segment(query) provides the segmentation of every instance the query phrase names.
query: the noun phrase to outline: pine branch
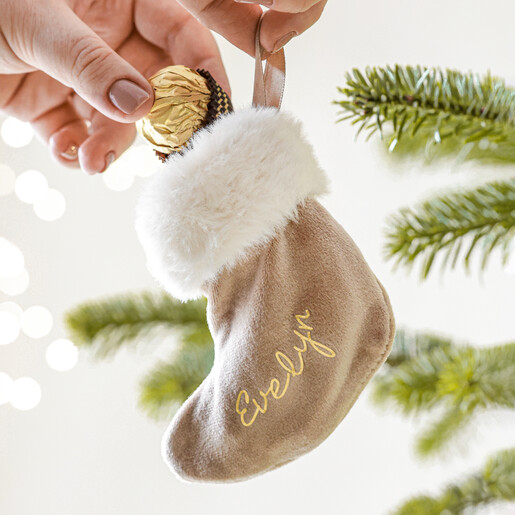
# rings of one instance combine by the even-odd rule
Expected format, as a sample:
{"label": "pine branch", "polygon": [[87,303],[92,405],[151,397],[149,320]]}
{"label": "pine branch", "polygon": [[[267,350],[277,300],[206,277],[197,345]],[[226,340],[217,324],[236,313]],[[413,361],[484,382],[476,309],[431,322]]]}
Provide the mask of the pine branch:
{"label": "pine branch", "polygon": [[437,349],[438,348],[448,349],[451,344],[451,340],[429,334],[410,332],[403,329],[397,329],[391,352],[386,362],[389,366],[394,367],[398,366],[406,361]]}
{"label": "pine branch", "polygon": [[441,495],[436,497],[422,496],[417,497],[407,502],[394,513],[398,515],[440,515],[444,513],[455,514],[460,514],[470,507],[478,507],[497,502],[515,502],[515,449],[509,449],[497,453],[489,458],[483,471],[469,476],[459,483],[452,484],[445,488]]}
{"label": "pine branch", "polygon": [[163,293],[154,293],[144,292],[119,295],[82,304],[68,313],[66,317],[66,323],[73,339],[78,345],[93,350],[97,357],[102,358],[114,353],[125,344],[156,339],[162,340],[178,329],[176,347],[169,361],[159,363],[141,382],[140,405],[153,417],[169,416],[173,410],[177,409],[198,386],[208,374],[213,364],[214,354],[213,341],[206,321],[206,299],[183,303]]}
{"label": "pine branch", "polygon": [[387,257],[396,259],[396,265],[412,266],[415,261],[422,261],[422,277],[427,278],[437,255],[443,254],[442,268],[449,266],[453,269],[458,260],[462,260],[468,270],[471,257],[476,253],[481,256],[481,269],[485,268],[491,253],[496,249],[501,249],[504,265],[508,260],[511,240],[515,235],[515,178],[502,182],[492,182],[473,190],[448,194],[427,201],[413,209],[404,209],[390,218],[385,249]]}
{"label": "pine branch", "polygon": [[183,335],[182,345],[175,351],[168,362],[161,362],[152,370],[148,374],[141,384],[140,404],[147,412],[151,416],[155,418],[169,418],[172,414],[197,388],[211,370],[214,359],[214,349],[210,331],[206,328],[199,328],[194,330],[186,331]]}
{"label": "pine branch", "polygon": [[407,361],[394,368],[386,369],[385,373],[376,376],[373,384],[372,399],[377,405],[394,404],[400,409],[403,414],[416,413],[422,410],[429,410],[442,400],[438,396],[438,380],[444,363],[450,359],[451,350],[446,347],[438,348]]}
{"label": "pine branch", "polygon": [[67,313],[65,321],[73,341],[79,346],[91,348],[97,356],[102,357],[115,353],[123,344],[132,341],[150,340],[155,336],[160,336],[164,333],[169,333],[172,328],[179,327],[196,326],[207,327],[206,316],[206,300],[202,300],[185,303],[176,300],[164,293],[144,293],[118,295],[104,299],[84,303]]}
{"label": "pine branch", "polygon": [[424,431],[418,435],[415,446],[415,450],[419,456],[425,456],[433,454],[446,448],[446,446],[452,442],[453,436],[458,434],[459,430],[465,427],[472,417],[473,409],[471,408],[468,409],[459,405],[450,408],[435,422]]}
{"label": "pine branch", "polygon": [[381,375],[377,376],[373,384],[372,398],[379,405],[393,404],[406,414],[429,410],[439,406],[444,409],[444,414],[438,419],[419,437],[416,446],[420,455],[428,455],[441,450],[450,442],[460,428],[464,427],[476,412],[498,408],[515,408],[515,343],[481,349],[465,346],[456,346],[444,340],[445,345],[438,345],[431,350],[412,359],[405,361],[396,367],[390,367]]}
{"label": "pine branch", "polygon": [[[406,155],[419,153],[432,145],[441,147],[442,153],[447,154],[462,148],[468,155],[463,157],[515,162],[515,89],[506,86],[503,80],[489,75],[482,77],[475,74],[435,68],[400,66],[394,67],[368,67],[362,74],[357,68],[346,74],[346,87],[337,89],[346,98],[333,102],[342,108],[340,121],[348,119],[355,125],[360,125],[357,134],[368,131],[368,138],[378,131],[392,153],[395,149]],[[404,147],[398,144],[406,141]]]}

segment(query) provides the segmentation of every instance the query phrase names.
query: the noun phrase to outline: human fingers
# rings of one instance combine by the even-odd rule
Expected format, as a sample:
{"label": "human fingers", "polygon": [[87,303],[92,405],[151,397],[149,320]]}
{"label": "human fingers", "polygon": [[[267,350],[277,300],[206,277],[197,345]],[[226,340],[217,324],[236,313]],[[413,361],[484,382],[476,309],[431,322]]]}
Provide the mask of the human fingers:
{"label": "human fingers", "polygon": [[285,46],[292,38],[301,34],[317,22],[321,15],[328,0],[323,0],[318,2],[310,8],[304,11],[300,11],[295,13],[281,12],[274,10],[269,10],[265,13],[262,24],[260,36],[260,40],[261,44],[266,51],[271,53],[276,52]]}
{"label": "human fingers", "polygon": [[[254,56],[254,37],[257,24],[262,12],[261,6],[257,3],[236,2],[232,0],[179,0],[185,7],[204,24],[217,32],[250,55]],[[265,13],[261,29],[261,44],[269,54],[278,51],[292,38],[304,32],[316,22],[321,15],[326,4],[327,0],[320,0],[306,10],[292,13],[276,11],[271,9]]]}
{"label": "human fingers", "polygon": [[[216,41],[210,31],[197,20],[183,7],[174,0],[164,0],[160,2],[153,0],[136,0],[135,9],[135,25],[138,31],[146,40],[159,47],[172,56],[174,63],[185,65],[193,69],[205,69],[209,71],[225,91],[230,94],[229,82]],[[154,20],[159,20],[158,25]]]}
{"label": "human fingers", "polygon": [[[0,75],[0,108],[6,114],[17,118],[23,121],[31,122],[42,115],[46,112],[51,110],[62,104],[70,94],[71,90],[51,77],[40,71],[36,71],[28,74],[14,75]],[[5,90],[8,93],[4,97]]]}
{"label": "human fingers", "polygon": [[17,56],[23,61],[42,70],[63,84],[72,88],[91,105],[106,116],[121,122],[133,122],[148,112],[152,104],[153,96],[152,88],[141,74],[123,59],[92,30],[76,16],[68,6],[60,2],[30,2],[26,0],[17,0],[18,10],[29,9],[31,14],[8,26],[3,35]]}
{"label": "human fingers", "polygon": [[[71,90],[42,72],[38,71],[29,74],[19,75],[6,75],[0,76],[0,109],[6,114],[31,123],[38,136],[46,143],[50,145],[52,155],[61,163],[72,166],[77,164],[77,148],[87,135],[87,129],[83,120],[78,115],[69,100]],[[55,133],[59,133],[58,137],[54,138]]]}
{"label": "human fingers", "polygon": [[259,4],[267,7],[272,10],[280,12],[294,13],[305,12],[321,0],[233,0],[238,3],[255,4]]}
{"label": "human fingers", "polygon": [[64,165],[72,167],[78,167],[78,150],[80,146],[88,137],[88,129],[85,121],[76,111],[69,98],[65,102],[32,121],[31,124],[40,138],[48,144],[52,155],[57,161]]}
{"label": "human fingers", "polygon": [[254,45],[255,31],[257,24],[262,12],[262,8],[258,5],[237,3],[232,0],[178,0],[182,5],[199,20],[202,24],[220,34],[230,42],[250,55],[254,55]]}
{"label": "human fingers", "polygon": [[[136,135],[136,130],[134,124],[120,123],[106,117],[96,110],[91,118],[90,134],[85,141],[83,141],[78,150],[78,159],[82,170],[91,175],[104,172],[132,143]],[[79,98],[79,102],[83,102],[83,100]]]}
{"label": "human fingers", "polygon": [[[74,102],[80,115],[91,122],[88,138],[81,145],[79,151],[79,161],[82,169],[89,174],[101,173],[131,145],[135,136],[135,128],[133,124],[124,124],[113,121],[92,108],[79,97],[75,97]],[[159,48],[142,38],[137,32],[133,33],[118,50],[120,55],[145,76],[149,76],[165,66],[172,64],[170,56]]]}

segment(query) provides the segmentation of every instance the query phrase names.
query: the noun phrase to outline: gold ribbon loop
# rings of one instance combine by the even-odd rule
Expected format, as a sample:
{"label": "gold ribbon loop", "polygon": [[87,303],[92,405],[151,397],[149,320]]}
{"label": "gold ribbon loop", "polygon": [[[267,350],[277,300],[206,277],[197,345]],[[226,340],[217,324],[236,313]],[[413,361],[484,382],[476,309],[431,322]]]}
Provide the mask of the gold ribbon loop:
{"label": "gold ribbon loop", "polygon": [[264,11],[259,20],[256,31],[255,46],[255,76],[254,85],[253,106],[257,107],[259,106],[274,107],[280,110],[285,84],[285,59],[284,48],[270,55],[266,61],[265,71],[263,73],[262,56],[262,49],[260,41],[260,36],[262,21],[265,13]]}

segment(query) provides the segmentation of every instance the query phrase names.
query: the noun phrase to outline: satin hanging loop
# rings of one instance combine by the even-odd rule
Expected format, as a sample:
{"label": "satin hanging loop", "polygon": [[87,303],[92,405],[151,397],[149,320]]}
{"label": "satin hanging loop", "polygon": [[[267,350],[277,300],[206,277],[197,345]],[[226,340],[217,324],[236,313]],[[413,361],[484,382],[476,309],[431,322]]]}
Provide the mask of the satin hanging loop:
{"label": "satin hanging loop", "polygon": [[261,46],[260,39],[261,26],[265,12],[263,12],[259,20],[256,31],[255,44],[255,76],[254,85],[253,106],[258,107],[258,106],[273,107],[280,109],[285,85],[285,59],[284,48],[270,55],[266,61],[265,71],[263,73],[262,54],[263,50]]}

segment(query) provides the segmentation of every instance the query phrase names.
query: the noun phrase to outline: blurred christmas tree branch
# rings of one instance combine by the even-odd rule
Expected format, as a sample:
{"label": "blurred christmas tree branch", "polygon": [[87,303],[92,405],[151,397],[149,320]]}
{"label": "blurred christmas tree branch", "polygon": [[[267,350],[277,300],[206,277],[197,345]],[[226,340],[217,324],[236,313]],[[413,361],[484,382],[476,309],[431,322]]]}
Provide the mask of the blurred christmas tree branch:
{"label": "blurred christmas tree branch", "polygon": [[97,358],[104,358],[114,354],[127,343],[148,343],[152,341],[167,342],[172,334],[176,335],[174,347],[168,360],[159,362],[141,381],[140,396],[140,404],[150,415],[156,418],[169,417],[193,392],[208,374],[212,366],[214,358],[213,343],[206,319],[206,298],[185,303],[179,301],[164,293],[141,292],[117,295],[81,304],[67,313],[65,321],[72,339],[80,347],[90,349]]}
{"label": "blurred christmas tree branch", "polygon": [[342,108],[340,121],[351,120],[353,125],[359,125],[357,135],[368,131],[368,138],[378,131],[390,151],[403,155],[419,155],[423,152],[430,158],[430,153],[444,155],[455,153],[457,148],[461,149],[460,159],[470,158],[515,163],[515,89],[506,86],[504,80],[488,75],[481,77],[476,74],[416,66],[397,66],[391,67],[367,67],[363,73],[357,68],[346,74],[346,86],[337,90],[345,97],[334,102]]}
{"label": "blurred christmas tree branch", "polygon": [[432,346],[410,359],[406,359],[399,364],[378,375],[373,384],[373,400],[380,405],[395,405],[405,414],[440,408],[439,419],[420,434],[415,445],[419,454],[425,456],[439,451],[457,435],[459,430],[467,424],[475,413],[489,409],[500,408],[515,408],[515,343],[486,348],[475,348],[468,346],[458,346],[446,340],[440,340],[434,336],[418,336],[421,341],[431,342]]}
{"label": "blurred christmas tree branch", "polygon": [[448,485],[440,495],[436,497],[422,496],[416,497],[408,501],[395,511],[395,515],[441,515],[445,513],[454,514],[462,513],[466,508],[479,506],[497,502],[515,501],[515,449],[507,449],[499,452],[489,458],[483,470],[466,478],[462,482]]}
{"label": "blurred christmas tree branch", "polygon": [[[471,73],[416,66],[397,66],[391,67],[367,67],[363,73],[357,68],[346,74],[346,87],[338,88],[345,98],[334,102],[343,109],[340,121],[348,119],[359,126],[357,134],[368,131],[370,136],[376,132],[385,140],[391,153],[417,156],[424,152],[428,157],[428,149],[440,148],[440,155],[457,154],[459,159],[477,158],[515,163],[515,89],[506,86],[504,80],[487,75],[483,77]],[[386,254],[398,264],[409,266],[421,261],[421,277],[426,278],[432,268],[437,255],[443,255],[442,268],[449,266],[453,269],[461,259],[468,270],[473,254],[480,255],[482,270],[486,267],[490,254],[498,248],[501,252],[504,265],[508,260],[511,240],[515,235],[515,178],[499,182],[493,182],[468,191],[451,193],[430,199],[418,206],[404,209],[390,218],[387,233]]]}
{"label": "blurred christmas tree branch", "polygon": [[193,326],[200,326],[207,329],[207,325],[205,313],[206,307],[206,299],[185,303],[174,299],[165,293],[157,293],[143,292],[135,294],[123,294],[84,303],[75,308],[67,313],[65,320],[70,335],[76,344],[83,347],[91,347],[95,354],[102,357],[115,353],[121,346],[129,341],[139,341],[152,339],[165,333],[169,334],[171,328]]}
{"label": "blurred christmas tree branch", "polygon": [[180,347],[175,351],[167,362],[161,362],[150,371],[141,383],[140,405],[146,410],[149,415],[155,418],[167,418],[194,392],[209,373],[212,367],[214,359],[214,349],[211,335],[208,329],[199,327],[198,329],[184,332]]}
{"label": "blurred christmas tree branch", "polygon": [[386,251],[387,257],[396,259],[396,263],[410,266],[417,260],[422,261],[422,278],[427,277],[438,254],[443,254],[442,268],[448,265],[454,268],[458,260],[462,260],[468,270],[471,256],[476,252],[481,255],[481,267],[484,269],[493,250],[501,249],[504,264],[508,260],[511,240],[515,235],[515,179],[505,181],[488,183],[472,190],[447,194],[428,200],[414,208],[402,210],[390,218],[387,232]]}
{"label": "blurred christmas tree branch", "polygon": [[447,351],[452,344],[451,340],[430,334],[413,332],[405,329],[397,329],[392,350],[387,360],[387,364],[391,367],[395,367],[409,360],[416,358],[434,350],[441,348]]}

